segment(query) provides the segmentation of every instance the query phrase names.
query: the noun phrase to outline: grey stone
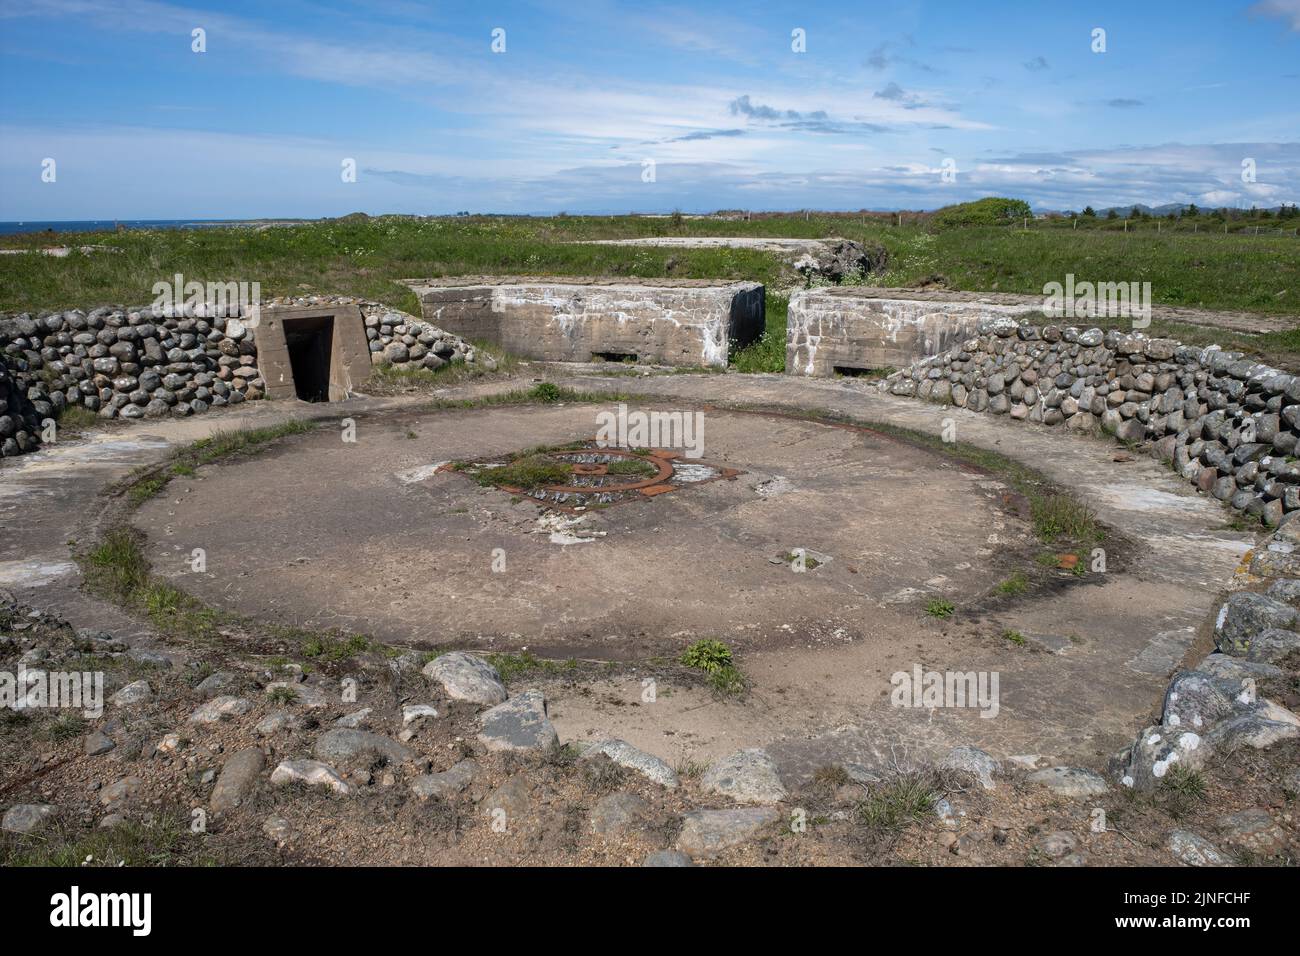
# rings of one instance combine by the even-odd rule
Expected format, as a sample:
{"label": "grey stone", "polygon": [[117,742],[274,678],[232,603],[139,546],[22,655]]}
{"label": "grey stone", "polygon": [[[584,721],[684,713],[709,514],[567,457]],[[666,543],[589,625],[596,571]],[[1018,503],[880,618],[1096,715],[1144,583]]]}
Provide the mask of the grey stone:
{"label": "grey stone", "polygon": [[1110,789],[1103,778],[1098,774],[1087,769],[1070,767],[1051,767],[1032,772],[1028,778],[1030,782],[1044,786],[1057,795],[1070,798],[1082,798],[1104,794]]}
{"label": "grey stone", "polygon": [[84,749],[87,756],[98,756],[113,750],[116,745],[112,738],[99,729],[86,736],[84,743]]}
{"label": "grey stone", "polygon": [[1198,867],[1216,867],[1228,865],[1229,861],[1212,843],[1189,831],[1177,830],[1170,834],[1167,846],[1173,856],[1186,865]]}
{"label": "grey stone", "polygon": [[195,724],[211,724],[248,713],[252,708],[252,702],[244,698],[227,695],[223,695],[214,698],[199,706],[188,718],[188,723]]}
{"label": "grey stone", "polygon": [[240,806],[252,788],[265,765],[265,756],[259,748],[249,747],[235,753],[227,759],[217,780],[210,799],[210,807],[213,812],[219,814],[230,812]]}
{"label": "grey stone", "polygon": [[341,795],[348,795],[352,790],[334,768],[322,762],[311,760],[300,759],[282,761],[271,774],[271,783],[279,787],[295,783],[300,783],[310,786],[323,786]]}
{"label": "grey stone", "polygon": [[236,689],[241,681],[239,675],[228,671],[217,671],[208,676],[195,687],[195,692],[202,697],[209,699]]}
{"label": "grey stone", "polygon": [[464,790],[472,782],[478,771],[478,765],[473,759],[466,759],[459,762],[446,771],[419,776],[411,782],[410,788],[417,798],[424,800],[434,796],[448,799]]}
{"label": "grey stone", "polygon": [[775,763],[765,751],[758,747],[739,751],[722,758],[711,765],[701,778],[701,786],[705,791],[729,797],[739,803],[756,804],[772,804],[781,802],[787,795],[787,791],[780,779]]}
{"label": "grey stone", "polygon": [[590,813],[589,822],[590,831],[595,834],[607,837],[620,836],[644,828],[646,815],[649,811],[649,803],[638,795],[628,792],[617,792],[601,798]]}
{"label": "grey stone", "polygon": [[695,865],[687,854],[677,850],[661,850],[647,855],[642,864],[643,867],[688,867]]}
{"label": "grey stone", "polygon": [[966,746],[960,746],[952,749],[938,765],[942,768],[956,770],[968,773],[975,777],[986,791],[997,789],[993,778],[998,769],[998,764],[988,753],[977,748]]}
{"label": "grey stone", "polygon": [[530,690],[492,708],[480,715],[480,731],[477,738],[490,750],[532,750],[547,749],[558,743],[558,736],[547,715],[547,707],[544,695],[539,690]]}
{"label": "grey stone", "polygon": [[49,804],[20,804],[8,808],[0,822],[0,830],[23,834],[35,832],[57,816],[59,811],[57,806]]}
{"label": "grey stone", "polygon": [[452,652],[442,655],[429,662],[423,669],[424,674],[441,685],[448,696],[457,699],[485,705],[497,705],[507,700],[508,694],[498,672],[482,658],[463,652]]}
{"label": "grey stone", "polygon": [[388,737],[363,730],[342,727],[338,727],[325,732],[317,740],[314,750],[317,757],[324,761],[348,763],[361,758],[382,759],[392,764],[401,764],[412,758],[412,751]]}
{"label": "grey stone", "polygon": [[110,702],[116,706],[127,707],[135,706],[149,701],[152,697],[152,690],[148,682],[144,680],[138,680],[124,686],[109,698]]}
{"label": "grey stone", "polygon": [[591,759],[598,755],[604,755],[617,765],[636,771],[655,783],[670,789],[678,787],[679,781],[677,773],[661,759],[634,747],[625,741],[618,739],[608,739],[595,742],[584,753],[582,759]]}
{"label": "grey stone", "polygon": [[753,840],[766,830],[773,829],[780,817],[780,812],[774,807],[750,807],[724,810],[706,809],[691,811],[683,816],[683,826],[677,841],[677,849],[695,858],[711,858],[728,849]]}
{"label": "grey stone", "polygon": [[302,721],[297,716],[285,710],[276,710],[267,715],[257,724],[255,729],[258,735],[265,737],[274,735],[284,731],[300,729]]}

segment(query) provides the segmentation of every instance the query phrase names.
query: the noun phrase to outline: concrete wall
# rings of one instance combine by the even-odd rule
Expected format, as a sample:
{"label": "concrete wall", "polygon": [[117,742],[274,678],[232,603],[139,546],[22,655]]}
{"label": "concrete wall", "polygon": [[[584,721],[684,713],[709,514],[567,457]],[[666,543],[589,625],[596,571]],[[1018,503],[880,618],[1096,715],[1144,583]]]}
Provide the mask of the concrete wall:
{"label": "concrete wall", "polygon": [[296,392],[285,336],[286,325],[317,319],[332,319],[332,328],[329,385],[329,401],[344,401],[355,388],[369,376],[372,365],[369,345],[361,311],[357,305],[309,307],[271,307],[263,309],[257,334],[259,366],[266,383],[266,396],[271,399],[295,398]]}
{"label": "concrete wall", "polygon": [[977,333],[982,321],[995,318],[1041,316],[1041,303],[990,301],[999,297],[981,297],[959,293],[917,293],[915,299],[897,290],[881,290],[859,287],[802,289],[791,296],[787,324],[787,373],[830,377],[838,369],[896,369],[944,351]]}
{"label": "concrete wall", "polygon": [[514,354],[537,360],[586,362],[603,355],[634,355],[639,362],[679,366],[726,367],[730,345],[743,346],[761,335],[765,323],[764,288],[756,283],[738,283],[722,286],[667,280],[651,283],[608,282],[578,279],[524,279],[476,282],[408,282],[420,300],[425,320],[464,338],[492,343]]}

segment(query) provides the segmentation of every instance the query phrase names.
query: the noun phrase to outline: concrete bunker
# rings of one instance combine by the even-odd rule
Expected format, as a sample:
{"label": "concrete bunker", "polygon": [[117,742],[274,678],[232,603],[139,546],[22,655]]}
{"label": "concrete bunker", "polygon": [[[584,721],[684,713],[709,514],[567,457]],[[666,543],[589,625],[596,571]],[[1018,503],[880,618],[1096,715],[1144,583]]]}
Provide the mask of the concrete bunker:
{"label": "concrete bunker", "polygon": [[764,288],[759,283],[743,282],[719,285],[687,280],[624,281],[595,279],[514,277],[407,281],[421,302],[423,319],[458,336],[488,343],[525,358],[546,361],[588,362],[595,361],[635,362],[694,367],[726,367],[731,349],[745,346],[761,336],[765,323]]}
{"label": "concrete bunker", "polygon": [[1017,297],[948,292],[938,293],[856,287],[804,289],[790,298],[787,327],[787,373],[819,376],[888,373],[947,350],[976,335],[983,320],[1002,317],[1018,320],[1042,316],[1042,303]]}
{"label": "concrete bunker", "polygon": [[267,398],[295,398],[310,402],[333,402],[347,399],[357,383],[370,373],[371,363],[362,314],[355,304],[318,307],[272,307],[264,309],[256,333],[260,368],[267,383]]}

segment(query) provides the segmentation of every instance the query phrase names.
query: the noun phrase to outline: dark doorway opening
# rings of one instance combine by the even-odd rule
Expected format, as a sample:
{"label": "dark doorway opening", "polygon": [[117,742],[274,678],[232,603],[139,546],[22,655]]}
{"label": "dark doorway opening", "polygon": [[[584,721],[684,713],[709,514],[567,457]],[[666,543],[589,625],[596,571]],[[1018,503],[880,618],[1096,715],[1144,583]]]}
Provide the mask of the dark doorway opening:
{"label": "dark doorway opening", "polygon": [[297,398],[309,402],[326,402],[330,400],[329,395],[333,329],[333,317],[301,319],[285,323],[284,332]]}
{"label": "dark doorway opening", "polygon": [[636,353],[613,352],[592,352],[592,361],[597,362],[602,361],[606,362],[629,363],[634,363],[638,362],[638,357]]}

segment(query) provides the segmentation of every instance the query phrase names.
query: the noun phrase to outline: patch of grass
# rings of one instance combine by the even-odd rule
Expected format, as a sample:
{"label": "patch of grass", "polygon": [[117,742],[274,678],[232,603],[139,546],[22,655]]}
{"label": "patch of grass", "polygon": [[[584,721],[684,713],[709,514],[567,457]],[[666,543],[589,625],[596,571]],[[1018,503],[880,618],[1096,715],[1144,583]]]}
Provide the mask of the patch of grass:
{"label": "patch of grass", "polygon": [[271,690],[267,696],[270,702],[277,705],[288,705],[294,703],[298,697],[293,690],[287,687],[276,687]]}
{"label": "patch of grass", "polygon": [[1014,630],[1008,629],[1003,631],[1002,638],[1017,646],[1026,646],[1027,640],[1024,635]]}
{"label": "patch of grass", "polygon": [[579,665],[576,659],[561,660],[541,659],[529,652],[525,651],[518,654],[503,653],[486,655],[486,659],[498,672],[503,682],[509,682],[524,676],[538,673],[552,675],[575,671]]}
{"label": "patch of grass", "polygon": [[1207,784],[1203,772],[1175,762],[1170,768],[1160,783],[1157,793],[1159,804],[1173,819],[1180,819],[1186,816],[1200,803],[1206,798]]}
{"label": "patch of grass", "polygon": [[208,840],[203,836],[190,833],[187,816],[175,811],[156,816],[151,823],[128,821],[112,828],[77,831],[67,824],[55,823],[30,836],[0,840],[0,866],[76,868],[86,866],[155,866],[210,865],[224,862],[213,855]]}
{"label": "patch of grass", "polygon": [[169,482],[171,475],[163,472],[143,479],[133,484],[128,493],[128,499],[133,507],[137,507],[160,493]]}
{"label": "patch of grass", "polygon": [[98,414],[80,404],[65,404],[58,412],[56,416],[58,433],[75,435],[98,422]]}
{"label": "patch of grass", "polygon": [[475,474],[475,480],[481,485],[493,487],[511,488],[525,491],[548,485],[564,484],[572,476],[572,466],[541,455],[532,455],[519,458],[503,466],[483,468]]}
{"label": "patch of grass", "polygon": [[697,779],[701,777],[707,768],[705,764],[689,758],[683,758],[675,764],[674,770],[680,778],[687,779]]}
{"label": "patch of grass", "polygon": [[56,742],[62,742],[82,736],[86,733],[86,721],[79,713],[61,713],[44,728],[44,734],[50,740]]}
{"label": "patch of grass", "polygon": [[879,786],[870,788],[864,800],[857,806],[857,816],[862,823],[870,827],[893,831],[901,830],[914,823],[921,823],[932,813],[940,795],[940,791],[934,781],[927,775],[919,773],[902,774]]}
{"label": "patch of grass", "polygon": [[1104,539],[1104,533],[1093,510],[1085,502],[1064,494],[1049,494],[1031,497],[1031,516],[1034,529],[1039,539],[1047,543],[1062,539],[1084,542],[1095,542]]}
{"label": "patch of grass", "polygon": [[657,474],[658,469],[647,460],[634,459],[618,459],[609,463],[607,467],[607,474],[647,478]]}
{"label": "patch of grass", "polygon": [[743,348],[735,351],[730,361],[736,371],[748,373],[769,372],[784,372],[786,361],[786,343],[789,296],[768,289],[765,298],[765,328],[758,340]]}
{"label": "patch of grass", "polygon": [[142,551],[140,533],[128,528],[114,528],[107,533],[99,544],[89,553],[85,573],[89,584],[121,603],[128,603],[145,584],[148,577],[148,567]]}
{"label": "patch of grass", "polygon": [[1029,583],[1025,575],[1021,572],[1017,571],[998,584],[996,588],[997,592],[1006,595],[1017,595],[1022,594],[1027,591],[1029,587]]}
{"label": "patch of grass", "polygon": [[926,609],[927,614],[938,619],[947,619],[951,617],[955,611],[955,606],[950,602],[944,599],[934,599],[927,604]]}
{"label": "patch of grass", "polygon": [[468,409],[533,404],[549,404],[559,402],[584,403],[607,402],[626,402],[635,400],[636,396],[620,393],[589,393],[555,385],[548,382],[541,382],[528,389],[516,389],[465,399],[436,399],[427,406],[434,410]]}

